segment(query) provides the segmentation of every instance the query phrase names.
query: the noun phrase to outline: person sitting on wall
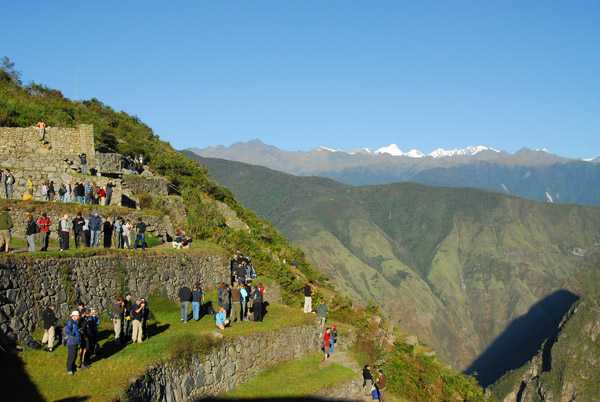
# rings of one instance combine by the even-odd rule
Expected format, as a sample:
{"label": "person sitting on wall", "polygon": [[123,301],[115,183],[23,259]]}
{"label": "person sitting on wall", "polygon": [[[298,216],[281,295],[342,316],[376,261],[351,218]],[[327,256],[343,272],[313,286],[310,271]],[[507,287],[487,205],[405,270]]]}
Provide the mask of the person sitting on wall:
{"label": "person sitting on wall", "polygon": [[223,306],[219,307],[219,312],[215,315],[216,327],[217,328],[223,330],[224,330],[227,325],[229,324],[229,320],[226,319],[226,314],[225,309]]}
{"label": "person sitting on wall", "polygon": [[175,233],[175,236],[172,243],[173,248],[177,249],[181,249],[183,246],[183,240],[186,235],[184,231],[178,228]]}

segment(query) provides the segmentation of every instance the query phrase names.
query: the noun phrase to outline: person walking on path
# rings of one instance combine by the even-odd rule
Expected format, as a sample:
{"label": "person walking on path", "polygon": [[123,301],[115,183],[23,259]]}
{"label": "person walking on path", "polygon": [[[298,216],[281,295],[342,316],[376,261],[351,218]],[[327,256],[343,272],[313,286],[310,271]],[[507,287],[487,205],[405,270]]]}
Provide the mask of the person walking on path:
{"label": "person walking on path", "polygon": [[307,314],[312,312],[312,297],[314,293],[312,289],[313,284],[312,280],[309,280],[308,284],[304,287],[304,294],[305,298],[304,309],[304,313]]}
{"label": "person walking on path", "polygon": [[138,242],[139,241],[141,241],[142,250],[145,251],[145,238],[146,224],[143,222],[141,216],[139,219],[138,217],[138,222],[135,227],[135,234],[136,232],[135,238],[134,249],[137,250]]}
{"label": "person walking on path", "polygon": [[323,339],[324,363],[329,363],[329,359],[328,361],[330,350],[331,345],[330,334],[330,328],[326,328],[325,333]]}
{"label": "person walking on path", "polygon": [[180,299],[181,307],[181,322],[188,323],[189,306],[192,299],[192,292],[189,287],[185,282],[182,287],[179,291],[178,295]]}
{"label": "person walking on path", "polygon": [[45,350],[52,352],[54,343],[55,335],[55,326],[57,319],[54,312],[55,308],[55,304],[51,304],[42,312],[42,316],[44,323],[44,334],[42,340],[42,345],[47,343],[47,347]]}
{"label": "person walking on path", "polygon": [[320,303],[317,307],[316,311],[319,318],[320,323],[320,327],[323,328],[325,324],[327,316],[328,310],[326,305],[324,299],[320,299]]}
{"label": "person walking on path", "polygon": [[378,370],[379,375],[377,381],[377,386],[379,394],[379,398],[381,402],[386,402],[385,396],[384,395],[384,391],[386,388],[386,377],[382,369]]}
{"label": "person walking on path", "polygon": [[75,362],[77,357],[78,349],[81,339],[79,329],[77,323],[79,319],[79,311],[76,310],[72,312],[70,317],[65,327],[65,331],[67,335],[67,342],[66,342],[68,350],[67,365],[67,375],[73,375],[73,373],[76,369]]}
{"label": "person walking on path", "polygon": [[47,126],[46,123],[41,120],[37,123],[37,127],[39,128],[40,141],[44,141],[45,137],[45,131]]}
{"label": "person walking on path", "polygon": [[337,330],[337,325],[334,324],[332,327],[331,334],[330,332],[331,342],[331,354],[334,354],[335,343],[337,342],[338,333]]}
{"label": "person walking on path", "polygon": [[38,227],[33,218],[33,217],[32,213],[27,216],[26,239],[27,239],[28,249],[29,252],[34,252],[36,251],[35,240],[36,235],[38,228]]}
{"label": "person walking on path", "polygon": [[9,208],[4,206],[3,211],[0,215],[0,243],[4,243],[4,248],[6,253],[8,253],[10,249],[11,234],[11,230],[13,227],[13,221],[9,214]]}

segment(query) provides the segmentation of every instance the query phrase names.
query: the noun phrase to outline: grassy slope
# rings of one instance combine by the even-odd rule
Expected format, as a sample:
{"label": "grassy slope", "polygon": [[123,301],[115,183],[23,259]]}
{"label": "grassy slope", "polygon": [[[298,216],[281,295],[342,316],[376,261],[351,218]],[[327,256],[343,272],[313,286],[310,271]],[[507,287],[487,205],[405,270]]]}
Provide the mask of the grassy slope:
{"label": "grassy slope", "polygon": [[217,179],[232,190],[244,204],[256,210],[260,216],[269,219],[294,242],[302,247],[318,269],[330,276],[342,291],[354,298],[371,299],[381,303],[386,311],[401,319],[403,328],[418,335],[436,349],[442,358],[456,367],[463,367],[486,348],[513,320],[525,313],[536,302],[557,289],[565,288],[577,292],[581,287],[577,277],[581,259],[567,251],[572,247],[590,248],[600,237],[600,208],[540,203],[509,196],[472,189],[435,188],[411,183],[354,187],[319,178],[295,177],[263,168],[216,160],[203,160]]}

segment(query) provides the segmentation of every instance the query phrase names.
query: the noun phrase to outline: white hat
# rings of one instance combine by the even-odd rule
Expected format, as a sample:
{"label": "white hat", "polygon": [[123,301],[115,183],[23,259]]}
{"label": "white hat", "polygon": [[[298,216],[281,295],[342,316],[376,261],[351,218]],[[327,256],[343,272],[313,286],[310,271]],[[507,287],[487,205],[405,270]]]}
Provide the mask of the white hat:
{"label": "white hat", "polygon": [[79,311],[76,310],[72,312],[71,315],[72,316],[76,315],[80,315]]}

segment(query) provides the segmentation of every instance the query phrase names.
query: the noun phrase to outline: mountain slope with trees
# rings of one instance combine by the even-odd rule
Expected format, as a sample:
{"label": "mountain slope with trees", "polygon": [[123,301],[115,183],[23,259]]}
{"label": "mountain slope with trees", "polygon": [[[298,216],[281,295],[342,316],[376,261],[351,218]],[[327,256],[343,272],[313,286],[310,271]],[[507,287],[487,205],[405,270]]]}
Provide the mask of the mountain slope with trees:
{"label": "mountain slope with trees", "polygon": [[[431,187],[410,183],[355,187],[324,178],[292,176],[261,167],[223,160],[197,157],[219,182],[231,189],[242,203],[270,221],[295,244],[301,247],[318,270],[330,277],[340,290],[354,299],[381,303],[385,312],[400,320],[400,328],[416,334],[436,350],[442,359],[457,368],[467,369],[490,347],[498,348],[500,355],[510,347],[517,351],[518,360],[505,361],[501,367],[495,361],[477,362],[479,380],[488,385],[506,370],[516,368],[536,353],[541,343],[552,332],[583,289],[580,275],[590,268],[583,263],[586,254],[600,245],[600,208],[535,202],[517,197],[468,188]],[[528,321],[508,339],[500,336],[520,317]],[[543,329],[530,324],[541,320],[548,324]],[[573,296],[552,295],[567,289]],[[541,302],[542,308],[532,309]]]}

